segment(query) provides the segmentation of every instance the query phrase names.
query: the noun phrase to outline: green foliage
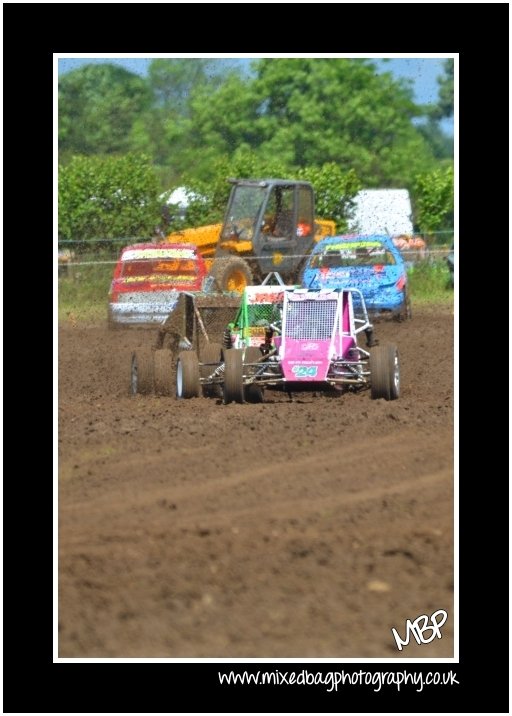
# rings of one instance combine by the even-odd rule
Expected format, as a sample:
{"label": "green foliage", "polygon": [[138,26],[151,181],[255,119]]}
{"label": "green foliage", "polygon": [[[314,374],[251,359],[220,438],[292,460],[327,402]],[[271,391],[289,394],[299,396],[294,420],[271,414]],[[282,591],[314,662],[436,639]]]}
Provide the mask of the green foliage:
{"label": "green foliage", "polygon": [[414,304],[417,302],[422,304],[429,303],[449,302],[453,301],[453,288],[450,277],[450,273],[445,261],[441,260],[433,261],[429,261],[419,262],[413,265],[408,271],[408,277],[414,312]]}
{"label": "green foliage", "polygon": [[85,265],[73,267],[73,274],[69,277],[58,278],[58,301],[59,319],[69,318],[82,320],[105,319],[107,314],[108,294],[114,268],[113,264],[99,264]]}
{"label": "green foliage", "polygon": [[353,170],[343,172],[337,164],[332,162],[324,164],[321,168],[307,167],[299,170],[294,178],[309,181],[313,186],[315,194],[315,209],[317,218],[330,219],[335,221],[337,231],[341,233],[347,230],[346,212],[352,205],[352,199],[362,186],[361,182]]}
{"label": "green foliage", "polygon": [[85,66],[65,74],[59,80],[59,151],[77,154],[107,154],[126,151],[130,148],[129,139],[130,130],[136,118],[151,106],[151,92],[146,80],[116,65],[106,64],[85,65]]}
{"label": "green foliage", "polygon": [[156,176],[148,157],[142,155],[128,154],[120,157],[73,157],[69,164],[59,167],[59,240],[115,239],[121,237],[151,237],[160,219],[160,208]]}
{"label": "green foliage", "polygon": [[435,160],[427,142],[410,120],[424,111],[413,103],[411,90],[406,83],[394,80],[389,73],[378,74],[369,60],[310,59],[265,59],[254,63],[256,78],[228,76],[215,91],[198,87],[190,104],[190,125],[184,142],[172,159],[186,172],[206,181],[215,179],[216,173],[213,165],[220,156],[235,159],[239,151],[250,151],[263,162],[278,160],[286,169],[318,167],[330,162],[338,164],[344,174],[352,168],[365,186],[401,186],[409,184],[412,174],[435,167]]}
{"label": "green foliage", "polygon": [[225,63],[221,60],[207,59],[167,59],[155,59],[150,63],[148,72],[150,85],[157,105],[175,114],[185,115],[189,113],[190,101],[195,91],[201,87],[216,87],[221,83],[223,75],[226,71]]}
{"label": "green foliage", "polygon": [[216,165],[230,159],[237,162],[237,155],[241,153],[254,152],[261,139],[256,115],[257,100],[254,95],[252,80],[244,80],[236,75],[229,75],[216,91],[203,87],[198,88],[192,99],[189,132],[183,145],[179,147],[177,155],[173,156],[173,160],[185,175],[205,181],[215,180],[218,173]]}
{"label": "green foliage", "polygon": [[447,59],[443,65],[444,74],[437,79],[439,86],[439,97],[438,102],[432,114],[433,118],[440,119],[453,116],[454,110],[454,59]]}
{"label": "green foliage", "polygon": [[444,168],[415,176],[414,181],[414,189],[416,216],[416,220],[422,234],[429,234],[453,224],[454,198],[454,182],[453,165]]}
{"label": "green foliage", "polygon": [[[157,165],[168,167],[166,174],[179,183],[181,175],[192,167],[195,175],[205,179],[212,175],[210,166],[222,153],[222,146],[207,132],[210,113],[209,101],[216,96],[218,104],[224,102],[221,87],[230,87],[229,95],[232,100],[238,96],[238,90],[243,91],[245,87],[229,60],[195,59],[156,59],[150,64],[148,81],[153,98],[153,107],[138,116],[132,127],[129,140],[132,149],[150,154]],[[197,111],[206,129],[199,139]],[[244,108],[241,96],[237,101],[235,116]],[[219,106],[218,116],[224,121],[224,109]],[[220,97],[214,92],[218,89]],[[169,182],[162,187],[169,187]]]}
{"label": "green foliage", "polygon": [[[262,114],[267,144],[276,147],[284,143],[293,147],[295,163],[303,167],[312,161],[311,152],[319,149],[327,159],[339,161],[352,155],[354,134],[358,144],[363,144],[368,151],[376,148],[374,126],[378,120],[374,110],[382,113],[381,98],[373,95],[379,84],[388,82],[387,75],[376,75],[373,66],[365,60],[327,59],[265,59],[260,61],[257,84],[263,104]],[[402,97],[405,101],[404,111],[409,118],[414,115],[412,102],[407,97]],[[393,129],[389,121],[388,132]]]}
{"label": "green foliage", "polygon": [[441,128],[440,121],[444,118],[452,117],[454,110],[454,63],[453,59],[447,59],[443,66],[444,74],[438,77],[437,81],[439,85],[439,94],[437,103],[423,106],[424,114],[427,120],[425,124],[418,126],[418,130],[422,135],[430,147],[435,158],[440,160],[453,159],[454,151],[454,142],[453,137],[444,133]]}
{"label": "green foliage", "polygon": [[426,123],[418,126],[418,130],[422,135],[430,146],[435,158],[441,160],[449,159],[453,160],[454,152],[454,146],[453,137],[446,135],[441,129],[438,122],[430,117]]}
{"label": "green foliage", "polygon": [[175,116],[163,109],[152,109],[143,114],[134,122],[130,135],[130,144],[134,151],[143,153],[152,157],[156,165],[166,166],[166,174],[170,174],[172,178],[178,179],[182,171],[182,164],[187,161],[187,154],[188,138],[190,130],[190,122],[187,118],[180,116]]}

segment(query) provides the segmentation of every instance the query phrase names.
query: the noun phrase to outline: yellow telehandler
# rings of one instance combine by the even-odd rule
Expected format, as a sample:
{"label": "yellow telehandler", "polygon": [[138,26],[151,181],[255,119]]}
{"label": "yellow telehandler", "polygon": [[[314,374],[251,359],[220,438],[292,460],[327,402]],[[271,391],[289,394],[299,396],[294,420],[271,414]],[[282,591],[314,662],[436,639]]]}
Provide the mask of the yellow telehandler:
{"label": "yellow telehandler", "polygon": [[286,283],[296,283],[306,258],[317,241],[336,232],[334,221],[315,219],[314,194],[311,184],[303,181],[272,179],[253,180],[249,179],[230,179],[231,191],[223,223],[189,229],[169,234],[165,240],[172,243],[194,243],[204,258],[219,291],[242,292],[245,286],[261,282],[264,276],[271,272],[279,272]]}

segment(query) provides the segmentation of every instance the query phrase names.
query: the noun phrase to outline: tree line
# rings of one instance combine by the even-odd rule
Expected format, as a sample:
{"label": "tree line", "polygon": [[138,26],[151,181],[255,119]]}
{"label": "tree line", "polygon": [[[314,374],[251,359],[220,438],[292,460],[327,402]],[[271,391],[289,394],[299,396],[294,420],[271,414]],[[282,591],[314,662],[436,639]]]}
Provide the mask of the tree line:
{"label": "tree line", "polygon": [[[443,228],[453,215],[453,142],[440,130],[439,121],[453,113],[453,60],[446,61],[439,81],[439,100],[435,106],[416,105],[410,85],[387,72],[379,73],[373,60],[359,59],[284,58],[256,60],[248,73],[231,61],[203,59],[153,59],[144,78],[114,64],[90,64],[59,77],[59,239],[83,239],[124,235],[145,237],[151,235],[162,221],[160,193],[184,184],[200,198],[191,204],[187,217],[188,226],[220,220],[229,188],[226,177],[278,177],[310,180],[315,188],[318,216],[335,219],[339,231],[345,228],[345,210],[359,188],[404,187],[411,191],[418,230],[426,232]],[[167,228],[177,228],[181,220],[176,216]]]}

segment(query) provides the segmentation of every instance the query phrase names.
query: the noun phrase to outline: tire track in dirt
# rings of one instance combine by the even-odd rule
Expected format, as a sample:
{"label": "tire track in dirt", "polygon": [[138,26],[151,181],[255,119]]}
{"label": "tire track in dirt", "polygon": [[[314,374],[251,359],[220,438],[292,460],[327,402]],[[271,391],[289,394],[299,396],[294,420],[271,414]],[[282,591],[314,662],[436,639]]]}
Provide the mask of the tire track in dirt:
{"label": "tire track in dirt", "polygon": [[[194,478],[193,484],[185,485],[168,482],[164,487],[150,484],[152,473],[161,475],[161,465],[175,456],[175,451],[168,450],[152,456],[132,456],[118,461],[117,465],[129,487],[124,496],[115,485],[116,499],[112,505],[112,489],[103,496],[95,496],[88,510],[93,522],[100,513],[110,508],[110,517],[121,516],[133,502],[134,490],[138,490],[137,506],[142,510],[152,507],[159,498],[180,505],[180,512],[173,515],[173,521],[179,525],[182,520],[204,514],[204,500],[213,500],[217,513],[228,511],[230,517],[234,511],[241,516],[278,514],[285,504],[302,509],[307,506],[312,510],[326,502],[348,503],[379,498],[388,493],[418,491],[422,485],[441,476],[451,479],[451,471],[447,469],[423,474],[422,463],[429,454],[427,445],[420,449],[411,441],[415,431],[404,431],[399,436],[406,449],[401,451],[399,467],[392,472],[382,474],[383,466],[395,463],[397,434],[374,439],[373,448],[378,454],[378,462],[367,458],[365,462],[373,464],[372,487],[368,488],[368,479],[362,487],[343,476],[359,470],[365,443],[356,443],[346,447],[333,440],[325,441],[319,454],[298,456],[291,460],[241,469],[236,466],[220,477],[203,476],[197,468],[208,448],[189,449],[184,452],[197,458],[189,465]],[[313,495],[301,500],[301,492],[304,488],[304,479],[315,478],[315,492],[332,489],[326,497]],[[240,507],[240,502],[244,503],[248,491],[260,500],[249,509]],[[62,520],[70,510],[74,515],[75,503],[69,502],[61,512]],[[449,449],[451,440],[444,438],[437,446]],[[145,473],[143,482],[138,478],[143,467]],[[301,479],[294,485],[293,481],[298,475]],[[242,486],[243,493],[233,491]],[[349,492],[335,493],[348,488]],[[270,496],[273,504],[267,504]],[[211,503],[208,512],[213,512]]]}

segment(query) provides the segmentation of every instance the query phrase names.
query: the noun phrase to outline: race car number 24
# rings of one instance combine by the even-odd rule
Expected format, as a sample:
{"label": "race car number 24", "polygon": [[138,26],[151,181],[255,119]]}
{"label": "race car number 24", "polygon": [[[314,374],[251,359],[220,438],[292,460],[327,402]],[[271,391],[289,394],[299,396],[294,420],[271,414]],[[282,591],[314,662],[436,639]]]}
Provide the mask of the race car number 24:
{"label": "race car number 24", "polygon": [[296,365],[298,366],[293,366],[292,370],[296,377],[299,378],[315,377],[317,375],[318,367],[316,366],[312,366]]}

